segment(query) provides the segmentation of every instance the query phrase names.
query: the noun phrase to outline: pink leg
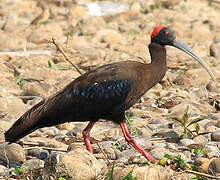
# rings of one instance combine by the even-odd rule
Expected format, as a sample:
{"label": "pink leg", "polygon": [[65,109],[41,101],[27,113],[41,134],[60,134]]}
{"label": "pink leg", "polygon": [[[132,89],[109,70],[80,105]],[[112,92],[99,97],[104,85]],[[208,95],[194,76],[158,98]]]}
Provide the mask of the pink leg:
{"label": "pink leg", "polygon": [[83,131],[82,133],[83,135],[84,140],[86,147],[89,152],[93,153],[93,151],[90,141],[89,137],[90,139],[90,131],[96,122],[94,121],[90,121],[89,123]]}
{"label": "pink leg", "polygon": [[126,141],[130,144],[136,149],[144,156],[150,161],[152,162],[156,162],[156,159],[154,158],[139,145],[138,145],[130,135],[130,134],[126,125],[124,122],[121,122],[120,125]]}

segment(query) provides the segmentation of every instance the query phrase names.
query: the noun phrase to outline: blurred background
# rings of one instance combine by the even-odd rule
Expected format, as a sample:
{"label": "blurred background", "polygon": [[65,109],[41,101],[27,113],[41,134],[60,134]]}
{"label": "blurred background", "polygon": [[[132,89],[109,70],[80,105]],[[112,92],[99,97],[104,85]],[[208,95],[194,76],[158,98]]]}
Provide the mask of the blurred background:
{"label": "blurred background", "polygon": [[[219,131],[220,127],[220,19],[220,2],[216,0],[123,0],[119,1],[65,0],[0,0],[0,120],[0,129],[1,135],[20,116],[31,107],[43,99],[57,92],[80,74],[66,59],[62,53],[57,50],[57,46],[62,49],[68,59],[83,73],[102,65],[109,63],[126,60],[133,60],[150,63],[148,48],[150,41],[150,34],[156,25],[166,25],[175,33],[177,39],[183,41],[195,51],[200,57],[204,59],[214,72],[217,82],[213,83],[205,70],[195,61],[183,53],[171,47],[167,47],[167,53],[168,69],[167,74],[163,80],[142,97],[141,101],[134,106],[129,112],[141,135],[150,136],[155,135],[163,138],[168,131],[175,127],[179,137],[183,134],[182,127],[176,119],[183,116],[185,108],[190,107],[189,114],[189,119],[203,115],[207,118],[199,123],[199,131],[207,133],[206,140],[197,139],[197,143],[205,143],[213,141],[220,141]],[[38,137],[46,136],[43,140],[47,146],[50,142],[50,138],[59,135],[64,135],[73,128],[76,128],[71,132],[77,137],[87,123],[69,123],[62,126],[57,126],[55,130],[37,131],[33,136]],[[97,141],[119,135],[118,127],[109,122],[104,123],[100,122],[92,132]],[[219,144],[212,144],[213,146],[210,157],[219,155]],[[155,152],[150,152],[159,158],[165,154],[165,147],[163,152],[160,148],[158,157]],[[210,135],[217,132],[217,140]],[[55,147],[67,147],[62,144]],[[171,121],[171,114],[176,117]],[[169,127],[170,122],[175,124]],[[163,124],[167,125],[164,131]],[[51,41],[53,37],[55,44]],[[196,126],[191,129],[196,130]],[[149,128],[146,130],[147,123]]]}

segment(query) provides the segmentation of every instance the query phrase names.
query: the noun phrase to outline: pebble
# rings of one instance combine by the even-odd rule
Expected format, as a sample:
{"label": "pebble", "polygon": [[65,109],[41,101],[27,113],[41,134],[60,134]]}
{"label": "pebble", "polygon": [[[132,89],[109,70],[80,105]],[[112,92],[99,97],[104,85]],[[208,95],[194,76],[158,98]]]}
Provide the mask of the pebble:
{"label": "pebble", "polygon": [[211,139],[212,141],[216,141],[220,142],[220,130],[216,130],[216,131],[211,133]]}
{"label": "pebble", "polygon": [[0,148],[0,159],[6,162],[8,161],[11,162],[24,162],[26,160],[25,151],[23,147],[18,144],[14,143],[13,143],[9,145],[1,145]]}
{"label": "pebble", "polygon": [[168,142],[177,143],[179,141],[180,137],[176,131],[172,130],[169,131],[162,137],[166,138],[167,143]]}
{"label": "pebble", "polygon": [[211,145],[206,144],[205,146],[207,150],[207,154],[208,153],[210,157],[220,157],[220,153],[219,149],[215,144]]}
{"label": "pebble", "polygon": [[0,164],[0,179],[1,177],[1,176],[5,176],[9,175],[9,173],[8,168],[3,165]]}
{"label": "pebble", "polygon": [[180,144],[187,147],[193,144],[196,144],[194,140],[190,139],[181,139],[180,142]]}
{"label": "pebble", "polygon": [[73,179],[90,180],[95,179],[102,171],[104,167],[94,156],[94,155],[87,151],[88,150],[83,149],[81,145],[78,145],[73,148],[70,152],[66,153],[54,153],[52,154],[46,159],[43,171],[44,177],[46,178],[50,175],[55,175],[55,177],[66,176]]}
{"label": "pebble", "polygon": [[192,140],[194,140],[196,144],[200,144],[203,145],[207,143],[208,141],[208,140],[205,136],[201,135],[197,136]]}
{"label": "pebble", "polygon": [[199,158],[197,158],[195,162],[195,164],[198,168],[199,172],[206,173],[208,173],[208,168],[211,161],[210,159],[201,157]]}
{"label": "pebble", "polygon": [[44,137],[32,137],[27,140],[30,142],[39,143],[40,146],[44,146],[54,148],[56,148],[65,149],[63,150],[67,149],[68,145],[65,144],[54,139],[52,139]]}
{"label": "pebble", "polygon": [[134,138],[134,139],[138,145],[139,144],[141,146],[145,149],[151,149],[152,147],[152,142],[149,137],[150,136],[138,136]]}
{"label": "pebble", "polygon": [[154,158],[159,159],[163,158],[165,154],[170,154],[170,153],[169,149],[162,147],[157,147],[159,148],[155,148],[150,151],[150,153]]}
{"label": "pebble", "polygon": [[207,132],[212,133],[216,131],[217,129],[217,127],[213,125],[209,126],[204,130]]}
{"label": "pebble", "polygon": [[211,56],[215,57],[219,59],[220,57],[220,42],[216,43],[218,42],[213,42],[210,47],[210,56]]}
{"label": "pebble", "polygon": [[147,165],[139,167],[137,166],[131,165],[125,168],[119,168],[114,170],[114,180],[120,180],[124,178],[128,173],[132,171],[132,177],[136,177],[136,179],[141,180],[147,179],[151,179],[153,180],[155,179],[160,180],[171,179],[171,178],[174,173],[170,168],[166,168],[161,166],[151,165],[152,166]]}
{"label": "pebble", "polygon": [[220,120],[218,120],[216,124],[216,127],[220,128]]}
{"label": "pebble", "polygon": [[36,157],[41,160],[45,160],[49,155],[49,152],[46,150],[42,150],[44,151],[39,152]]}
{"label": "pebble", "polygon": [[209,165],[208,170],[209,174],[211,174],[218,177],[220,174],[220,158],[215,158],[217,159],[213,159]]}
{"label": "pebble", "polygon": [[34,171],[40,171],[44,166],[44,161],[39,159],[33,158],[31,159],[30,159],[26,161],[22,164],[21,169],[25,168],[26,167],[29,169],[27,170]]}

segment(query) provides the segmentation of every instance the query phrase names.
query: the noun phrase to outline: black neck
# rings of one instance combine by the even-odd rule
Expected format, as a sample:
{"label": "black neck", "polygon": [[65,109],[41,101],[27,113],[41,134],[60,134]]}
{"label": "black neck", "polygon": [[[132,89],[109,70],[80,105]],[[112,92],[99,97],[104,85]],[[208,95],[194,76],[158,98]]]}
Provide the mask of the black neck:
{"label": "black neck", "polygon": [[149,46],[148,46],[151,58],[151,63],[154,64],[156,63],[157,64],[160,66],[166,66],[166,51],[165,47],[155,43],[150,43]]}

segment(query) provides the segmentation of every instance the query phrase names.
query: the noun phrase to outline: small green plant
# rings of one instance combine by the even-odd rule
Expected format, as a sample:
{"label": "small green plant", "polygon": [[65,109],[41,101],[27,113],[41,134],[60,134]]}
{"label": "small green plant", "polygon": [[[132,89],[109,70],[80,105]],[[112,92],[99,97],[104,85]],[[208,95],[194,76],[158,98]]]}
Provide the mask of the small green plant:
{"label": "small green plant", "polygon": [[[183,138],[192,138],[192,136],[194,137],[200,135],[199,130],[200,132],[200,124],[199,126],[198,122],[203,120],[207,118],[207,116],[202,115],[197,118],[191,119],[190,119],[188,114],[189,110],[189,104],[184,111],[182,118],[179,119],[172,115],[170,116],[169,114],[168,118],[171,118],[177,121],[182,125],[183,129]],[[190,125],[194,125],[195,131],[193,131],[193,132],[189,130],[189,126],[192,126]]]}
{"label": "small green plant", "polygon": [[131,129],[132,133],[133,132],[138,136],[142,135],[141,131],[136,127],[135,126],[132,119],[131,120],[130,115],[127,111],[125,114],[125,118],[129,125],[130,125]]}
{"label": "small green plant", "polygon": [[150,8],[152,11],[156,9],[162,8],[160,7],[162,6],[158,3],[156,3],[152,5],[151,4]]}
{"label": "small green plant", "polygon": [[30,179],[33,179],[33,175],[28,166],[24,166],[22,167],[20,166],[16,166],[14,170],[14,171],[16,178],[17,179],[26,180]]}
{"label": "small green plant", "polygon": [[59,177],[58,180],[69,180],[64,177]]}
{"label": "small green plant", "polygon": [[207,152],[208,151],[204,148],[198,148],[194,149],[191,149],[191,153],[195,155],[201,155]]}
{"label": "small green plant", "polygon": [[51,62],[49,60],[48,62],[48,68],[51,68],[52,66]]}
{"label": "small green plant", "polygon": [[122,144],[121,144],[117,142],[112,145],[117,149],[121,151]]}
{"label": "small green plant", "polygon": [[23,78],[21,78],[17,81],[17,85],[18,85],[21,90],[23,86],[25,81]]}
{"label": "small green plant", "polygon": [[66,66],[61,65],[57,65],[57,68],[60,70],[69,70],[70,68]]}
{"label": "small green plant", "polygon": [[14,172],[16,175],[17,176],[21,174],[22,172],[21,167],[20,166],[16,166],[14,170]]}
{"label": "small green plant", "polygon": [[[122,179],[125,180],[137,180],[137,178],[135,177],[133,177],[132,172],[133,174],[133,170],[132,170]],[[113,162],[110,174],[108,180],[114,180],[113,174],[114,174],[115,163]]]}
{"label": "small green plant", "polygon": [[137,180],[137,178],[135,177],[133,177],[132,172],[133,174],[133,170],[132,170],[122,179],[125,180]]}
{"label": "small green plant", "polygon": [[114,166],[115,165],[114,162],[113,163],[110,174],[109,179],[109,180],[113,180],[113,178]]}
{"label": "small green plant", "polygon": [[186,161],[182,159],[181,155],[173,155],[165,154],[163,158],[158,161],[157,164],[164,166],[170,166],[171,169],[176,170],[180,169],[184,170],[187,169],[192,169],[192,168],[191,164],[190,164],[186,162],[184,162]]}

